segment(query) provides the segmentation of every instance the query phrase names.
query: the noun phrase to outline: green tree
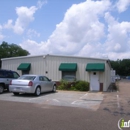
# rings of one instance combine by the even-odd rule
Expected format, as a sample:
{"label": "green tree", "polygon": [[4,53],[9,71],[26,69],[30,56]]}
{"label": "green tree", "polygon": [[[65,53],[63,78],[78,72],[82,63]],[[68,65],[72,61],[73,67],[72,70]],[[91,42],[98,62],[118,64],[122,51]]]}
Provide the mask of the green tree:
{"label": "green tree", "polygon": [[19,45],[12,43],[13,44],[9,44],[6,42],[4,40],[0,46],[0,69],[1,67],[1,59],[4,58],[16,57],[21,56],[26,56],[30,54],[27,50],[22,49]]}
{"label": "green tree", "polygon": [[130,59],[122,59],[124,60],[111,61],[111,65],[114,70],[116,70],[116,74],[123,76],[127,76],[130,75]]}

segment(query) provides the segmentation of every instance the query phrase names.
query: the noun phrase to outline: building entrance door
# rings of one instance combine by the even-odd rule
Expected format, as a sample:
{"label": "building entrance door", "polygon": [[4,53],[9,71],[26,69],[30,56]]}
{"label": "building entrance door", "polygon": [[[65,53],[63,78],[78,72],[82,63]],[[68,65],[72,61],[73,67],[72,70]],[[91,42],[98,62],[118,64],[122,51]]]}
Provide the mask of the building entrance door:
{"label": "building entrance door", "polygon": [[91,72],[90,77],[90,90],[93,91],[99,91],[99,72]]}

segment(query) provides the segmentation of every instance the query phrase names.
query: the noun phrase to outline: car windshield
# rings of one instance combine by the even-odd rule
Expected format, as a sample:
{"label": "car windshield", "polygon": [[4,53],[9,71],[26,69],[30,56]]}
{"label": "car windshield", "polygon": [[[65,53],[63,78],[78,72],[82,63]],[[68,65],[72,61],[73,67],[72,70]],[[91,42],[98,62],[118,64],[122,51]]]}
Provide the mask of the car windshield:
{"label": "car windshield", "polygon": [[37,77],[35,76],[22,76],[17,79],[29,80],[33,80]]}

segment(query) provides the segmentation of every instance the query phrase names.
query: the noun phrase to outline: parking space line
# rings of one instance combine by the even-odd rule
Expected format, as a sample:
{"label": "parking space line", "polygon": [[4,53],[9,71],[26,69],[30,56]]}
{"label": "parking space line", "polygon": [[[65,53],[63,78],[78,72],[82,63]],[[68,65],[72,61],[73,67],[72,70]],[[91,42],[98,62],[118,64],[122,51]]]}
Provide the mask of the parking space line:
{"label": "parking space line", "polygon": [[42,97],[38,97],[34,98],[30,98],[29,100],[41,99],[40,98]]}
{"label": "parking space line", "polygon": [[81,99],[86,96],[87,96],[88,93],[86,93],[86,94],[79,98]]}
{"label": "parking space line", "polygon": [[119,95],[117,95],[117,104],[118,108],[120,108],[119,97]]}
{"label": "parking space line", "polygon": [[77,102],[82,100],[77,100],[75,101],[74,101],[70,104],[75,104]]}
{"label": "parking space line", "polygon": [[60,102],[59,100],[55,99],[53,99],[53,101]]}

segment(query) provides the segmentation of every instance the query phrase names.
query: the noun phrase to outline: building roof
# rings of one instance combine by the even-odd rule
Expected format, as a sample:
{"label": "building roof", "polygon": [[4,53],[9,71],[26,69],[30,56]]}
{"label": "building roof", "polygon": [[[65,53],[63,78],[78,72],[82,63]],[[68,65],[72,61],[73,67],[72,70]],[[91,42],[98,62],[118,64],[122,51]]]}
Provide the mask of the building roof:
{"label": "building roof", "polygon": [[5,58],[1,59],[2,61],[7,60],[19,59],[28,58],[38,57],[42,57],[45,58],[49,56],[54,57],[52,56],[57,57],[66,57],[70,58],[68,57],[73,58],[80,58],[91,59],[104,60],[106,61],[110,59],[106,58],[101,58],[87,57],[74,56],[66,55],[52,55],[48,54],[44,54],[42,55],[33,55],[23,56],[17,57]]}

